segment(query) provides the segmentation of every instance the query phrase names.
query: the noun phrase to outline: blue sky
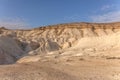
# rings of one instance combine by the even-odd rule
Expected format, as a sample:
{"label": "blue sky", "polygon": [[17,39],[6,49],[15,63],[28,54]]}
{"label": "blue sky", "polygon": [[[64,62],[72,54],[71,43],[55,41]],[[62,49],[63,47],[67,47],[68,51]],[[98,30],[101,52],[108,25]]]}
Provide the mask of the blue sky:
{"label": "blue sky", "polygon": [[47,25],[63,23],[78,22],[116,22],[120,21],[120,9],[119,11],[120,5],[120,0],[0,0],[0,26],[4,26],[8,28],[24,28],[37,27]]}

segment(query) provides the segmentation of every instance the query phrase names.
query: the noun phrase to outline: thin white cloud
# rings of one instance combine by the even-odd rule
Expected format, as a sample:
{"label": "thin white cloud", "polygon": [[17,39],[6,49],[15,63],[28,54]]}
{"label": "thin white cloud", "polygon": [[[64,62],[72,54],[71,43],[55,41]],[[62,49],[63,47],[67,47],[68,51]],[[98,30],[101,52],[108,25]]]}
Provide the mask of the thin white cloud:
{"label": "thin white cloud", "polygon": [[26,29],[30,28],[29,24],[26,23],[24,19],[18,18],[3,18],[5,19],[0,19],[0,27],[4,27],[10,29]]}
{"label": "thin white cloud", "polygon": [[114,7],[114,5],[112,4],[110,5],[105,5],[101,7],[101,9],[102,11],[110,9]]}
{"label": "thin white cloud", "polygon": [[97,15],[89,17],[91,18],[93,22],[119,22],[120,20],[120,11],[112,11],[114,12],[109,12],[102,15]]}
{"label": "thin white cloud", "polygon": [[[120,10],[116,8],[118,8],[118,7],[117,3],[116,5],[114,4],[110,4],[112,5],[109,4],[107,5],[101,6],[101,8],[99,9],[100,10],[95,13],[97,14],[89,17],[93,22],[103,22],[101,23],[108,22],[119,22],[120,20]],[[100,13],[98,12],[101,11]]]}

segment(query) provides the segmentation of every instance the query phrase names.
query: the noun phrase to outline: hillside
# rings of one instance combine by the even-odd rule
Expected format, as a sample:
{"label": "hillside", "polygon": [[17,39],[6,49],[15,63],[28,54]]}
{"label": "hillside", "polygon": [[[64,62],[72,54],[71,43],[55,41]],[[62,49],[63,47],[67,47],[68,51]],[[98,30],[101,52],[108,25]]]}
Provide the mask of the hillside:
{"label": "hillside", "polygon": [[[120,42],[119,38],[120,34],[119,35],[120,28],[120,24],[119,22],[115,23],[86,23],[82,22],[80,23],[76,23],[62,24],[47,26],[36,28],[29,30],[11,30],[3,28],[0,29],[0,33],[1,37],[0,39],[2,39],[2,36],[4,36],[11,39],[15,43],[10,42],[10,40],[8,40],[8,43],[10,43],[11,46],[7,46],[8,48],[15,47],[14,50],[18,51],[13,53],[12,49],[8,50],[10,49],[3,48],[10,53],[6,52],[7,56],[8,55],[11,57],[13,57],[17,55],[22,55],[18,57],[14,61],[14,62],[18,59],[26,55],[33,55],[48,54],[52,52],[58,54],[56,53],[65,54],[70,53],[74,55],[80,55],[79,53],[81,53],[81,55],[90,55],[103,56],[110,56],[114,57],[115,56],[119,56],[118,51],[120,47],[119,46]],[[107,54],[109,52],[105,53],[105,52],[110,50],[113,49],[117,52],[114,52],[114,54],[111,53]],[[2,46],[1,44],[5,45],[9,45],[8,44],[4,44],[2,43],[7,43],[7,40],[4,41],[6,42],[1,42],[0,44]],[[7,59],[8,58],[4,59],[3,58],[2,63],[4,60],[6,64]],[[16,50],[18,46],[20,50]],[[77,53],[76,54],[74,53],[74,49]],[[70,48],[72,50],[67,50]],[[85,53],[88,51],[90,53]],[[97,55],[95,53],[97,52]],[[100,54],[98,54],[99,51]],[[59,52],[56,52],[57,51]]]}
{"label": "hillside", "polygon": [[112,23],[88,23],[83,22],[79,23],[73,23],[61,24],[46,26],[41,27],[28,30],[12,30],[4,28],[4,27],[0,28],[0,73],[0,80],[53,80],[104,80],[119,80],[120,78],[120,66],[119,62],[120,56],[120,22]]}

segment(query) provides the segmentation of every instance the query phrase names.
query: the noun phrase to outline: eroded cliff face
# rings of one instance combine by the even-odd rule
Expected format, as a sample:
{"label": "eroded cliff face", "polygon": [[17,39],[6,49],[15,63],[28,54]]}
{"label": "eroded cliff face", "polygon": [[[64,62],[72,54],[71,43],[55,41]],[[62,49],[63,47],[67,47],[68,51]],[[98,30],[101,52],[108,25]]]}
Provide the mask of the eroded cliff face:
{"label": "eroded cliff face", "polygon": [[15,40],[11,38],[3,36],[0,36],[0,64],[5,64],[14,63],[18,58],[19,60],[19,57],[23,55],[24,54],[25,54],[23,50],[19,47]]}
{"label": "eroded cliff face", "polygon": [[[120,24],[119,22],[117,23],[77,23],[63,24],[48,26],[37,28],[29,30],[10,30],[2,28],[0,30],[0,34],[1,36],[5,36],[11,39],[13,39],[16,44],[22,51],[21,53],[19,50],[16,50],[19,52],[14,52],[15,55],[18,55],[20,52],[22,56],[31,55],[46,54],[55,51],[65,50],[70,51],[68,50],[70,47],[71,51],[73,47],[74,48],[80,52],[77,53],[81,53],[83,51],[96,52],[102,50],[109,50],[114,48],[119,49],[120,33]],[[12,47],[13,46],[16,47],[14,44],[10,42]],[[0,42],[0,44],[5,43],[7,42]],[[13,53],[10,49],[9,52]],[[73,52],[72,52],[72,54],[77,54]],[[0,37],[1,40],[3,38],[1,37]],[[15,48],[14,48],[15,50],[17,49]],[[2,53],[2,52],[0,53],[1,55]],[[102,45],[101,47],[99,46]],[[11,56],[10,54],[9,56]]]}

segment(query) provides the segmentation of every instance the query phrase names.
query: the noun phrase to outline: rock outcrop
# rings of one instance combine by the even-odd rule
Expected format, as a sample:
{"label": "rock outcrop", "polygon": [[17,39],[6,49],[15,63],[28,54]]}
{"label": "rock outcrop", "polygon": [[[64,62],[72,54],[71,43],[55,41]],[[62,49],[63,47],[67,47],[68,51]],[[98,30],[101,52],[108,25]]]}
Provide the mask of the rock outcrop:
{"label": "rock outcrop", "polygon": [[[0,34],[1,36],[5,36],[11,40],[6,39],[8,40],[4,42],[2,42],[0,42],[0,45],[2,45],[2,43],[4,43],[8,46],[5,47],[0,48],[0,56],[1,54],[0,60],[1,62],[5,62],[4,57],[6,54],[9,55],[15,56],[22,55],[22,57],[26,55],[33,55],[46,54],[55,51],[59,51],[63,50],[63,53],[70,50],[68,50],[69,48],[73,51],[72,54],[80,55],[76,53],[81,53],[86,54],[91,53],[88,55],[93,55],[93,53],[94,53],[101,50],[102,51],[106,51],[112,49],[114,49],[119,50],[120,48],[118,42],[120,42],[119,35],[120,37],[120,24],[119,22],[113,23],[87,23],[81,22],[83,23],[78,23],[62,24],[47,26],[36,28],[29,30],[11,30],[3,28],[0,29]],[[10,48],[13,47],[13,52],[10,53],[10,54],[7,52],[4,54],[3,48],[6,51],[11,51],[11,49],[8,49],[6,47]],[[75,53],[74,53],[74,49],[79,52]],[[16,60],[14,60],[10,62],[14,62]],[[1,40],[3,38],[1,37],[0,37]],[[13,42],[10,42],[11,41]],[[9,44],[11,45],[8,45]]]}
{"label": "rock outcrop", "polygon": [[21,57],[24,53],[21,49],[16,42],[16,41],[11,38],[2,36],[0,36],[0,64],[6,64],[13,63]]}

